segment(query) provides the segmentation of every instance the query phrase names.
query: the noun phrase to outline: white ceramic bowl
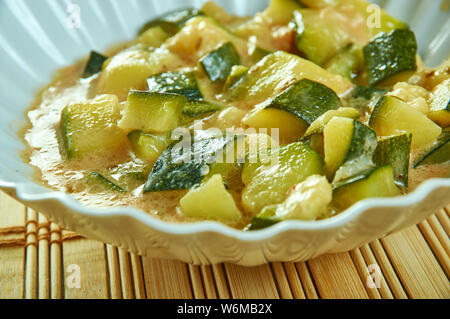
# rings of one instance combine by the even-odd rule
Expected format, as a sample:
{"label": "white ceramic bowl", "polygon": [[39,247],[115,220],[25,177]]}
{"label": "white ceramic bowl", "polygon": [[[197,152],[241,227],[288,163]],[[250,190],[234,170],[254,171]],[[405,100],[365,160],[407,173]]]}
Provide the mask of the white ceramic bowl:
{"label": "white ceramic bowl", "polygon": [[[32,180],[32,168],[24,163],[20,156],[24,146],[16,133],[25,121],[25,112],[37,91],[51,80],[51,75],[59,68],[72,63],[84,56],[92,49],[101,51],[118,42],[132,38],[140,25],[156,15],[180,7],[193,6],[200,7],[204,1],[166,0],[163,5],[161,0],[77,0],[78,7],[70,6],[69,0],[2,0],[0,4],[0,122],[0,188],[31,207],[45,214],[52,220],[65,227],[89,238],[96,239],[128,249],[133,252],[154,257],[175,259],[196,264],[210,264],[225,262],[247,265],[255,265],[273,261],[301,261],[326,253],[347,251],[368,242],[416,223],[450,202],[450,179],[438,179],[427,181],[413,193],[400,198],[367,200],[359,203],[340,215],[327,220],[315,222],[287,221],[265,230],[247,233],[229,228],[221,224],[213,222],[179,225],[164,223],[138,210],[131,208],[91,209],[83,206],[68,195],[40,186]],[[416,32],[422,56],[429,65],[438,65],[450,53],[450,18],[448,12],[440,12],[440,0],[396,0],[380,2],[388,11],[409,23]],[[230,11],[239,14],[253,14],[266,6],[267,1],[255,0],[224,0],[218,2]],[[67,18],[81,8],[81,28],[71,28],[76,22],[68,25]]]}

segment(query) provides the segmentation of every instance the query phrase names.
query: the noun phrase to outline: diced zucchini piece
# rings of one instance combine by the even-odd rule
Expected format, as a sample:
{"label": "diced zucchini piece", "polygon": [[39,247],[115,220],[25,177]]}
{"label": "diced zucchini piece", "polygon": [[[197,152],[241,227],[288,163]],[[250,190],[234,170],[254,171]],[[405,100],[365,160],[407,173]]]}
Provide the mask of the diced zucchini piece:
{"label": "diced zucchini piece", "polygon": [[415,163],[414,167],[418,167],[424,165],[429,165],[436,164],[445,163],[450,161],[450,131],[444,131],[437,141],[433,146],[431,150],[416,163]]}
{"label": "diced zucchini piece", "polygon": [[142,132],[143,131],[133,131],[127,135],[131,143],[132,149],[136,156],[141,159],[150,162],[156,162],[156,161],[164,150],[168,147],[171,142],[170,135],[169,133],[158,135],[154,135]]}
{"label": "diced zucchini piece", "polygon": [[218,111],[222,109],[222,107],[220,104],[206,101],[189,101],[185,106],[183,110],[183,114],[193,118]]}
{"label": "diced zucchini piece", "polygon": [[165,150],[155,164],[149,176],[143,192],[153,192],[179,190],[189,189],[200,184],[209,171],[209,166],[214,162],[218,155],[222,153],[225,147],[233,140],[226,137],[207,139],[192,142],[187,145],[179,145],[187,141],[183,141],[177,144],[173,144]]}
{"label": "diced zucchini piece", "polygon": [[137,42],[152,48],[159,48],[169,37],[169,35],[162,27],[158,26],[157,27],[153,27],[149,29],[143,33],[138,37]]}
{"label": "diced zucchini piece", "polygon": [[246,230],[253,231],[264,229],[272,226],[282,221],[280,218],[275,215],[276,211],[276,205],[272,205],[267,208],[268,209],[263,209],[263,211],[252,218],[251,224],[246,228]]}
{"label": "diced zucchini piece", "polygon": [[324,145],[326,169],[327,175],[330,179],[334,178],[335,181],[343,180],[356,175],[374,166],[373,160],[373,156],[377,146],[377,138],[375,132],[371,129],[355,120],[347,118],[338,117],[334,117],[324,129]]}
{"label": "diced zucchini piece", "polygon": [[94,172],[89,173],[87,180],[93,190],[118,192],[121,193],[126,193],[127,191],[126,187],[124,187],[120,186],[118,181],[114,180],[111,178],[109,179],[97,172],[93,171]]}
{"label": "diced zucchini piece", "polygon": [[296,47],[305,55],[307,59],[319,65],[323,65],[348,44],[351,40],[345,29],[340,27],[342,16],[339,12],[330,10],[323,12],[318,10],[306,9],[302,9],[295,12],[293,23],[296,34]]}
{"label": "diced zucchini piece", "polygon": [[370,170],[356,177],[353,177],[348,180],[340,182],[334,185],[333,204],[338,210],[342,211],[350,207],[354,204],[364,199],[382,197],[391,197],[400,196],[401,192],[394,182],[393,171],[391,166],[386,166]]}
{"label": "diced zucchini piece", "polygon": [[249,54],[249,45],[245,40],[237,36],[226,29],[211,18],[207,17],[196,17],[189,21],[183,29],[177,34],[166,42],[165,46],[172,52],[176,54],[185,61],[185,66],[196,66],[199,60],[219,47],[223,44],[231,42],[241,57],[243,65],[249,65],[251,61]]}
{"label": "diced zucchini piece", "polygon": [[265,101],[278,95],[288,87],[302,79],[308,79],[322,84],[331,89],[339,96],[343,95],[351,89],[352,85],[350,81],[338,75],[333,74],[323,69],[311,62],[294,55],[279,51],[268,55],[249,70],[247,74],[234,86],[229,90],[229,97],[235,101],[240,101],[245,105],[253,106]]}
{"label": "diced zucchini piece", "polygon": [[437,86],[436,86],[431,95],[430,106],[430,111],[427,116],[444,128],[450,126],[450,79],[448,79]]}
{"label": "diced zucchini piece", "polygon": [[373,87],[365,86],[361,86],[357,85],[354,89],[351,95],[355,98],[362,98],[367,100],[371,100],[372,98],[377,97],[381,98],[383,96],[388,92],[387,90]]}
{"label": "diced zucchini piece", "polygon": [[252,222],[253,228],[269,225],[275,221],[290,220],[305,220],[309,221],[327,217],[330,213],[329,205],[332,200],[332,195],[333,191],[331,186],[324,176],[314,175],[309,177],[304,181],[295,186],[290,193],[287,199],[282,203],[265,207],[256,217]]}
{"label": "diced zucchini piece", "polygon": [[347,118],[356,119],[360,117],[360,112],[355,109],[351,107],[342,107],[336,110],[332,110],[328,111],[317,118],[309,127],[305,134],[305,137],[315,134],[321,134],[325,128],[328,123],[335,117],[342,117]]}
{"label": "diced zucchini piece", "polygon": [[401,134],[407,132],[412,133],[412,151],[416,152],[421,150],[425,150],[432,146],[443,130],[425,115],[419,111],[409,106],[404,102],[392,96],[384,96],[378,103],[372,113],[369,124],[375,131],[378,136],[389,136]]}
{"label": "diced zucchini piece", "polygon": [[407,187],[408,185],[409,166],[412,135],[408,133],[387,138],[379,139],[374,158],[375,164],[380,167],[388,165],[392,166],[395,182],[402,187]]}
{"label": "diced zucchini piece", "polygon": [[192,72],[166,72],[151,77],[147,79],[148,90],[151,92],[168,93],[172,93],[179,94],[185,96],[189,100],[203,100],[203,97],[198,87],[196,79]]}
{"label": "diced zucchini piece", "polygon": [[148,22],[139,30],[139,34],[142,34],[151,28],[160,27],[171,36],[175,34],[180,31],[183,26],[191,19],[198,16],[202,16],[203,14],[202,12],[196,9],[192,8],[183,8],[185,9],[180,9],[164,14],[157,18]]}
{"label": "diced zucchini piece", "polygon": [[302,5],[296,0],[270,0],[269,6],[266,10],[265,15],[270,18],[273,22],[275,24],[283,25],[287,25],[292,19],[295,10],[298,10],[302,8]]}
{"label": "diced zucchini piece", "polygon": [[317,153],[302,142],[297,142],[286,146],[273,149],[269,152],[267,158],[259,159],[254,163],[247,161],[244,166],[242,180],[246,186],[242,194],[242,203],[246,210],[254,214],[258,214],[265,207],[283,202],[288,196],[288,190],[293,186],[300,183],[310,176],[317,174],[322,175],[324,172],[324,164],[322,158]]}
{"label": "diced zucchini piece", "polygon": [[307,123],[301,119],[290,113],[283,110],[272,108],[258,108],[247,114],[242,121],[243,124],[256,129],[266,129],[268,134],[272,134],[272,129],[278,130],[279,138],[284,141],[292,142],[303,136],[307,128]]}
{"label": "diced zucchini piece", "polygon": [[241,213],[237,207],[231,194],[225,188],[224,183],[220,174],[216,174],[207,181],[196,188],[190,190],[180,201],[180,207],[183,216],[192,218],[211,219],[229,222],[237,222],[242,217]]}
{"label": "diced zucchini piece", "polygon": [[330,72],[339,75],[348,79],[352,79],[356,77],[361,69],[363,61],[362,50],[360,47],[353,44],[348,45],[328,61],[325,65],[325,69]]}
{"label": "diced zucchini piece", "polygon": [[341,101],[334,91],[320,83],[306,79],[302,79],[296,83],[272,100],[268,107],[283,110],[293,114],[304,121],[309,125],[315,121],[320,116],[330,110],[335,110],[342,106],[342,102]]}
{"label": "diced zucchini piece", "polygon": [[82,76],[83,78],[87,78],[93,75],[98,73],[102,70],[103,64],[107,59],[108,58],[94,51],[91,51],[90,55],[85,68]]}
{"label": "diced zucchini piece", "polygon": [[97,89],[99,93],[116,94],[122,102],[131,90],[144,90],[146,87],[146,79],[152,75],[183,66],[184,62],[177,56],[166,49],[159,48],[151,52],[145,50],[140,46],[132,47],[121,52],[109,59],[104,63],[102,73],[100,77]]}
{"label": "diced zucchini piece", "polygon": [[417,44],[415,36],[412,31],[404,29],[400,29],[387,33],[381,33],[373,39],[363,48],[365,69],[367,74],[367,79],[370,85],[375,85],[394,76],[406,71],[415,71],[417,68],[416,62]]}
{"label": "diced zucchini piece", "polygon": [[303,138],[302,137],[302,141],[308,145],[314,150],[323,158],[325,158],[324,145],[324,138],[322,133],[318,134],[315,134],[307,136]]}
{"label": "diced zucchini piece", "polygon": [[238,53],[231,42],[229,42],[222,45],[217,49],[201,59],[200,63],[211,81],[216,82],[221,81],[225,81],[230,74],[233,66],[239,65],[242,62]]}
{"label": "diced zucchini piece", "polygon": [[107,157],[112,158],[124,152],[127,148],[129,144],[125,132],[117,125],[121,117],[119,103],[116,96],[111,95],[102,95],[93,100],[90,100],[84,103],[69,105],[63,109],[60,124],[60,131],[65,152],[67,159],[76,159],[100,157]]}
{"label": "diced zucchini piece", "polygon": [[227,79],[225,83],[224,90],[225,91],[232,87],[248,72],[249,68],[245,66],[240,65],[236,65],[232,67],[231,72]]}
{"label": "diced zucchini piece", "polygon": [[160,93],[136,91],[132,91],[129,95],[125,108],[123,117],[119,125],[125,130],[140,130],[145,132],[162,133],[175,129],[178,125],[179,118],[187,101],[184,96],[168,93]]}

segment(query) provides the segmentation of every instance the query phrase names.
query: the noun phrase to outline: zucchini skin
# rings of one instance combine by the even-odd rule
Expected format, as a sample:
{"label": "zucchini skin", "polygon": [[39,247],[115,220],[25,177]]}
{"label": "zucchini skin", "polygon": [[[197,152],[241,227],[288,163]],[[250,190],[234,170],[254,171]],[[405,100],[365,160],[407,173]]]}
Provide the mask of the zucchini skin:
{"label": "zucchini skin", "polygon": [[203,97],[198,87],[196,79],[192,72],[166,72],[151,77],[147,79],[148,90],[151,92],[166,93],[170,93],[179,94],[185,96],[189,100],[203,100]]}
{"label": "zucchini skin", "polygon": [[450,131],[444,131],[438,139],[434,147],[423,157],[413,165],[414,169],[423,165],[428,165],[445,163],[450,161]]}
{"label": "zucchini skin", "polygon": [[185,190],[190,189],[200,184],[203,180],[206,169],[215,159],[219,154],[233,139],[225,137],[208,139],[192,142],[184,151],[189,150],[188,154],[182,154],[184,146],[180,146],[176,143],[169,146],[160,156],[149,175],[144,188],[144,192],[157,192],[162,191]]}
{"label": "zucchini skin", "polygon": [[139,31],[138,34],[140,35],[149,29],[153,27],[161,26],[169,35],[173,35],[179,32],[184,25],[191,19],[197,16],[204,16],[203,12],[194,8],[185,8],[172,11],[162,15],[159,17],[146,23]]}
{"label": "zucchini skin", "polygon": [[116,183],[107,178],[101,174],[95,171],[89,173],[89,176],[88,176],[90,180],[100,184],[102,185],[108,190],[121,193],[126,193],[127,189],[124,187],[120,186]]}
{"label": "zucchini skin", "polygon": [[302,79],[273,99],[267,108],[274,108],[283,110],[291,113],[298,117],[310,125],[319,117],[328,111],[338,109],[343,105],[342,102],[333,90],[322,84],[308,79]]}
{"label": "zucchini skin", "polygon": [[367,80],[371,86],[375,85],[399,73],[406,71],[413,71],[417,70],[416,57],[418,47],[414,33],[410,30],[404,29],[398,29],[388,33],[382,33],[377,36],[368,44],[363,49],[364,61],[367,74]]}
{"label": "zucchini skin", "polygon": [[95,74],[99,73],[102,69],[104,63],[108,58],[95,51],[91,51],[88,61],[82,75],[83,78],[87,78]]}
{"label": "zucchini skin", "polygon": [[233,66],[241,64],[241,59],[237,51],[231,42],[229,42],[224,44],[217,49],[201,59],[200,63],[208,76],[212,82],[225,81],[231,73]]}
{"label": "zucchini skin", "polygon": [[379,140],[378,142],[378,146],[374,156],[374,160],[377,166],[381,166],[392,165],[395,181],[399,186],[408,187],[408,181],[411,146],[412,138],[412,134],[408,133]]}

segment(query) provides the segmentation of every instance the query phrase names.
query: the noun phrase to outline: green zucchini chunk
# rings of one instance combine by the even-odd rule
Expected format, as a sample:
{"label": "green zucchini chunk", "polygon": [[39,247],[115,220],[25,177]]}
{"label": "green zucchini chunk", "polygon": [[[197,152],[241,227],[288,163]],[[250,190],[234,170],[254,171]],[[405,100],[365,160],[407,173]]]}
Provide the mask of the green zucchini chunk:
{"label": "green zucchini chunk", "polygon": [[337,74],[349,79],[353,79],[358,75],[361,68],[363,58],[362,57],[362,52],[361,48],[353,44],[349,44],[325,64],[325,69],[332,73]]}
{"label": "green zucchini chunk", "polygon": [[156,162],[156,161],[164,150],[168,147],[171,142],[170,135],[169,133],[162,134],[156,135],[145,133],[141,131],[133,131],[127,135],[130,141],[133,151],[137,157],[146,161],[151,162]]}
{"label": "green zucchini chunk", "polygon": [[62,144],[65,157],[70,160],[98,157],[113,157],[122,152],[127,148],[128,143],[125,132],[118,125],[121,116],[119,103],[117,97],[113,95],[103,95],[94,99],[78,104],[67,105],[62,111],[59,130],[59,134],[62,140]]}
{"label": "green zucchini chunk", "polygon": [[373,87],[356,85],[352,92],[352,97],[355,98],[362,98],[368,100],[370,100],[374,98],[379,96],[380,98],[385,95],[388,91],[384,89]]}
{"label": "green zucchini chunk", "polygon": [[382,33],[377,36],[368,44],[363,48],[364,60],[368,83],[373,86],[395,75],[405,71],[415,71],[417,67],[416,63],[417,45],[416,39],[414,34],[411,30],[403,29],[398,29],[388,33]]}
{"label": "green zucchini chunk", "polygon": [[185,106],[183,110],[183,114],[193,118],[197,117],[218,111],[219,110],[223,108],[220,104],[207,101],[189,101]]}
{"label": "green zucchini chunk", "polygon": [[423,165],[429,165],[436,164],[445,163],[450,161],[450,131],[446,131],[442,133],[442,134],[429,152],[418,161],[414,164],[414,168],[419,167]]}
{"label": "green zucchini chunk", "polygon": [[331,180],[333,177],[335,182],[346,179],[359,174],[363,171],[374,167],[373,157],[377,146],[377,138],[376,134],[373,130],[357,121],[352,119],[340,117],[334,117],[327,125],[324,130],[324,144],[325,160],[327,171],[327,175]]}
{"label": "green zucchini chunk", "polygon": [[171,36],[179,32],[184,25],[191,19],[195,17],[204,15],[201,11],[193,8],[187,8],[183,9],[179,9],[165,14],[155,19],[148,22],[139,30],[138,34],[140,35],[149,29],[155,27],[161,27],[165,31]]}
{"label": "green zucchini chunk", "polygon": [[206,139],[192,142],[191,144],[184,147],[178,143],[170,145],[160,156],[149,175],[144,188],[144,192],[153,192],[179,190],[187,190],[200,184],[209,171],[209,167],[222,152],[227,145],[234,140],[227,137],[220,137],[218,138]]}
{"label": "green zucchini chunk", "polygon": [[276,209],[272,209],[265,209],[260,213],[254,217],[252,219],[250,225],[247,226],[246,230],[252,231],[264,229],[272,226],[282,221],[281,219],[276,217],[275,214]]}
{"label": "green zucchini chunk", "polygon": [[450,79],[448,79],[443,82],[435,87],[433,90],[430,102],[430,111],[427,116],[443,128],[450,126]]}
{"label": "green zucchini chunk", "polygon": [[236,65],[232,67],[232,68],[229,76],[228,76],[223,90],[226,91],[232,87],[241,79],[245,76],[249,70],[249,68],[245,66],[240,65]]}
{"label": "green zucchini chunk", "polygon": [[283,110],[293,114],[305,122],[310,125],[319,117],[328,111],[337,109],[342,106],[342,102],[333,90],[322,84],[306,79],[304,79],[297,82],[272,100],[268,107],[269,108],[274,108]]}
{"label": "green zucchini chunk", "polygon": [[412,136],[409,132],[408,134],[404,134],[378,140],[378,146],[374,156],[375,164],[380,167],[388,165],[392,165],[395,182],[402,187],[408,187],[408,181],[410,157]]}
{"label": "green zucchini chunk", "polygon": [[148,89],[150,92],[169,93],[179,94],[185,96],[189,100],[203,100],[203,97],[201,93],[197,84],[196,78],[192,72],[166,72],[150,77],[147,81]]}
{"label": "green zucchini chunk", "polygon": [[118,182],[112,179],[107,178],[101,174],[95,171],[91,172],[90,172],[88,176],[88,180],[93,187],[100,187],[104,190],[122,193],[126,193],[127,191],[128,190],[124,187],[120,186]]}
{"label": "green zucchini chunk", "polygon": [[341,211],[350,207],[354,204],[364,199],[382,197],[393,197],[401,195],[401,193],[394,181],[392,166],[385,166],[383,167],[377,168],[366,171],[355,177],[334,184],[333,204],[335,208]]}
{"label": "green zucchini chunk", "polygon": [[323,160],[320,155],[303,142],[296,142],[282,147],[272,149],[264,153],[268,156],[262,159],[252,160],[254,154],[246,160],[242,174],[242,180],[246,187],[242,194],[242,201],[243,205],[247,211],[256,214],[260,213],[264,207],[281,203],[288,197],[288,192],[291,187],[302,182],[311,175],[324,175],[324,165]]}
{"label": "green zucchini chunk", "polygon": [[184,96],[170,93],[161,93],[137,91],[131,91],[128,97],[123,117],[119,125],[125,130],[140,130],[145,132],[160,133],[164,133],[173,130],[178,126],[179,118],[188,100]]}
{"label": "green zucchini chunk", "polygon": [[392,96],[384,96],[377,104],[372,112],[369,122],[370,127],[374,129],[378,136],[383,137],[397,135],[401,132],[408,132],[412,134],[412,148],[413,152],[428,150],[442,133],[442,129],[424,114],[410,106],[401,100]]}
{"label": "green zucchini chunk", "polygon": [[82,76],[83,78],[87,78],[95,74],[99,73],[102,69],[104,63],[107,59],[108,58],[94,51],[91,51],[88,61],[85,68]]}
{"label": "green zucchini chunk", "polygon": [[232,43],[229,42],[224,44],[217,49],[201,59],[200,63],[208,76],[212,82],[225,81],[231,73],[233,66],[241,64],[241,59],[238,53]]}

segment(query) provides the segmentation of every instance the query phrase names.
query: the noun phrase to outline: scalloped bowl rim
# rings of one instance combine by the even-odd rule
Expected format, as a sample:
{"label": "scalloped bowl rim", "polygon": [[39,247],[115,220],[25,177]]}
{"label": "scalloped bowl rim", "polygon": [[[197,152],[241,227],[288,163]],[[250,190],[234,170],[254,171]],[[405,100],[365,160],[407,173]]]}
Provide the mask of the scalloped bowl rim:
{"label": "scalloped bowl rim", "polygon": [[450,188],[450,178],[434,178],[424,182],[414,191],[408,194],[391,198],[372,198],[360,201],[338,215],[319,221],[286,220],[263,230],[249,231],[238,230],[216,221],[203,221],[188,223],[176,223],[163,221],[139,209],[129,206],[105,208],[86,206],[67,193],[52,190],[45,188],[46,192],[30,193],[23,189],[29,185],[43,187],[33,182],[21,183],[16,183],[0,180],[0,189],[15,189],[17,198],[24,202],[39,202],[51,200],[56,200],[74,212],[87,216],[104,218],[113,217],[130,217],[154,229],[173,235],[189,235],[208,232],[219,233],[229,237],[233,237],[244,242],[253,242],[266,240],[288,231],[324,230],[337,228],[346,224],[355,219],[369,209],[380,208],[408,207],[420,203],[437,188],[446,187]]}

